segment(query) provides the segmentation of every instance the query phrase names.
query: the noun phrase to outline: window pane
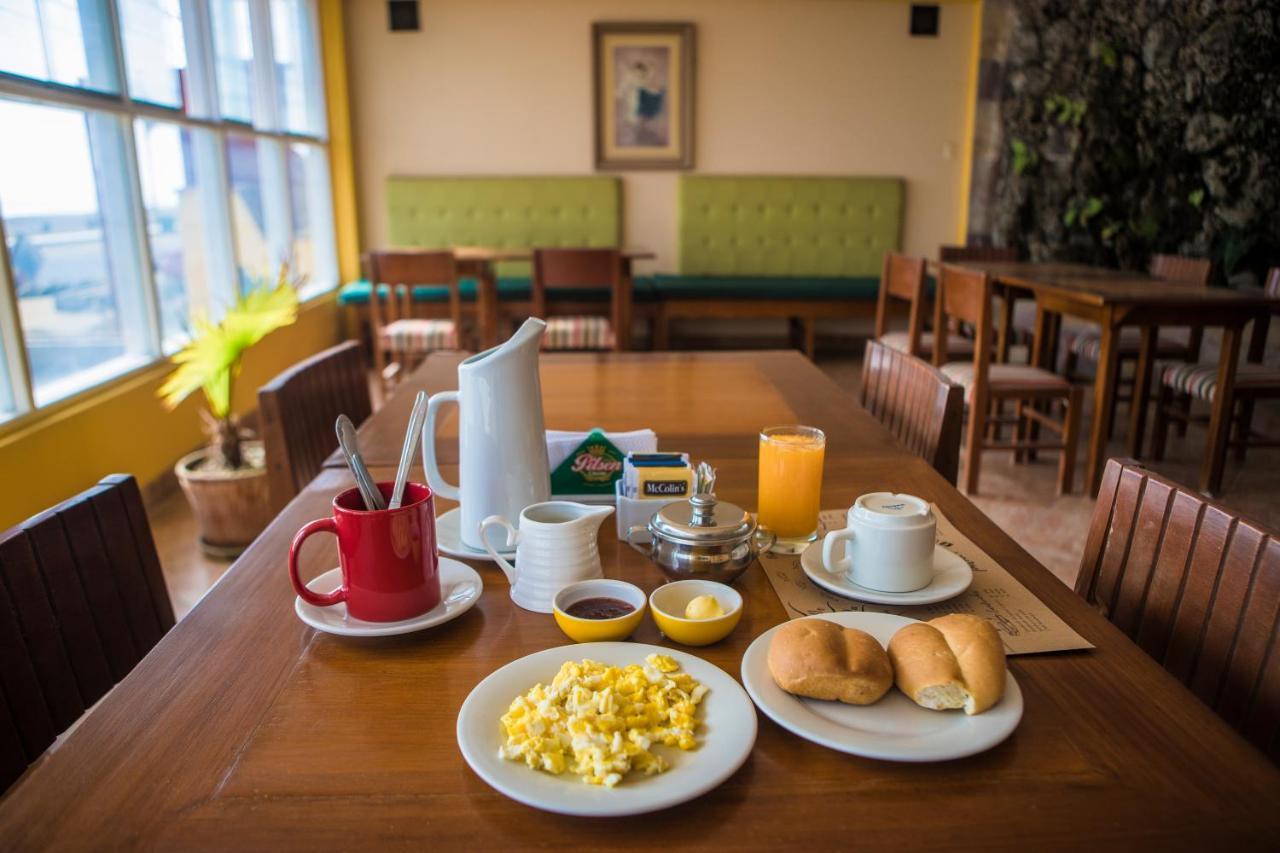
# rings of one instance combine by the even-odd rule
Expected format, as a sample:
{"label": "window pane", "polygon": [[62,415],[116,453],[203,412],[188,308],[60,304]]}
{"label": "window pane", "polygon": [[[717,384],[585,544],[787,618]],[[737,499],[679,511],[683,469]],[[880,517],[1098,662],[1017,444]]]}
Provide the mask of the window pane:
{"label": "window pane", "polygon": [[223,117],[247,123],[253,120],[253,51],[249,0],[212,0],[210,8],[211,13],[220,111]]}
{"label": "window pane", "polygon": [[316,47],[317,36],[312,23],[309,5],[303,0],[271,0],[271,28],[280,126],[289,131],[320,135],[323,131],[323,119],[316,96],[320,89],[318,54]]}
{"label": "window pane", "polygon": [[101,91],[118,92],[118,78],[114,68],[114,52],[110,42],[106,0],[0,0],[0,71],[46,81]]}
{"label": "window pane", "polygon": [[140,120],[136,124],[136,140],[141,183],[153,272],[159,307],[163,348],[165,352],[175,351],[189,335],[190,320],[194,312],[209,313],[217,301],[211,291],[208,257],[209,199],[204,190],[216,177],[201,174],[202,156],[217,142],[206,132],[163,122]]}
{"label": "window pane", "polygon": [[0,134],[0,201],[37,405],[66,396],[145,361],[151,349],[130,227],[129,205],[121,176],[124,147],[120,123],[114,117],[0,100],[0,127],[20,128],[22,132]]}
{"label": "window pane", "polygon": [[285,212],[283,166],[278,145],[267,139],[227,134],[227,168],[231,191],[231,219],[236,250],[238,284],[242,291],[257,279],[274,274],[275,267],[287,257],[289,227]]}
{"label": "window pane", "polygon": [[288,147],[288,167],[291,203],[291,267],[293,274],[304,278],[303,289],[306,294],[318,293],[336,287],[337,279],[327,158],[323,149],[315,145],[295,143]]}
{"label": "window pane", "polygon": [[129,92],[133,99],[183,109],[187,104],[186,87],[187,60],[179,0],[122,0],[119,5]]}

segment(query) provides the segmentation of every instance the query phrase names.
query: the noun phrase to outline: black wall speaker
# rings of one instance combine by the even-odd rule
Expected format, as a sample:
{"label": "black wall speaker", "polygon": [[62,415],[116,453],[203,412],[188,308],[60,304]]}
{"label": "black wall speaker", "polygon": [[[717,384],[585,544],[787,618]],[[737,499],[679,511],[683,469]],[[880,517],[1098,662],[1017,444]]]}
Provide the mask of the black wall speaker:
{"label": "black wall speaker", "polygon": [[912,4],[910,8],[910,36],[938,37],[939,33],[940,6],[932,4]]}
{"label": "black wall speaker", "polygon": [[389,25],[390,31],[418,31],[420,28],[418,0],[388,0]]}

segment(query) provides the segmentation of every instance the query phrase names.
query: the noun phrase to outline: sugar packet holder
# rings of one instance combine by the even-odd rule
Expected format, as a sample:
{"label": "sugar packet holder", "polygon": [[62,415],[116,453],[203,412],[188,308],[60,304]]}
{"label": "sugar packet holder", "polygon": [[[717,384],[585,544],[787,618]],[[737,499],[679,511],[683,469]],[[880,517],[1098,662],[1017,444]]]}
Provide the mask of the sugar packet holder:
{"label": "sugar packet holder", "polygon": [[[628,539],[628,532],[634,526],[646,528],[653,515],[666,505],[688,499],[685,497],[674,497],[670,499],[659,499],[651,498],[643,499],[628,497],[625,493],[622,479],[615,482],[616,494],[616,508],[615,515],[618,539],[625,541]],[[647,529],[642,533],[638,531],[631,541],[641,544],[651,542]]]}

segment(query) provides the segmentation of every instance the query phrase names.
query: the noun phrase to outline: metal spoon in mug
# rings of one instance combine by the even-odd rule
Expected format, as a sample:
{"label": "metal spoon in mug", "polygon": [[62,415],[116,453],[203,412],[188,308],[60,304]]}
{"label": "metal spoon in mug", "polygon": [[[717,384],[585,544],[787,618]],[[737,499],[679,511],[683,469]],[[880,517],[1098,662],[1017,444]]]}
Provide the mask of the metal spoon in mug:
{"label": "metal spoon in mug", "polygon": [[419,391],[416,395],[398,467],[392,496],[388,505],[388,509],[398,509],[401,505],[411,463],[425,419],[428,398],[425,391]]}
{"label": "metal spoon in mug", "polygon": [[341,449],[363,498],[367,510],[384,510],[386,506],[379,491],[361,457],[359,451],[355,427],[349,418],[344,414],[337,418],[335,428]]}

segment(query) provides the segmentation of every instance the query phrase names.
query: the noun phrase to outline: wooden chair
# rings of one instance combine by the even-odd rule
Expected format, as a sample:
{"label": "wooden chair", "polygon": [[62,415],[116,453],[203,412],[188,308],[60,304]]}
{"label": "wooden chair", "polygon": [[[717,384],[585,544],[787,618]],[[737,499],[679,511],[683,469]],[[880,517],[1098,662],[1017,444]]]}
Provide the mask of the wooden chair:
{"label": "wooden chair", "polygon": [[949,380],[942,372],[927,362],[875,340],[869,340],[865,348],[860,397],[861,404],[878,419],[909,449],[923,458],[954,485],[957,481],[963,413],[963,389]]}
{"label": "wooden chair", "polygon": [[138,486],[131,475],[111,475],[84,492],[0,535],[0,701],[0,783],[0,792],[7,788],[76,720],[119,681],[124,678],[174,624],[174,617]]}
{"label": "wooden chair", "polygon": [[1129,460],[1110,459],[1105,469],[1075,588],[1077,592],[1274,761],[1280,759],[1280,579],[1280,538],[1272,532]]}
{"label": "wooden chair", "polygon": [[[941,245],[939,251],[939,259],[940,263],[962,264],[966,262],[1014,262],[1018,260],[1018,250],[1014,247],[977,246],[973,245]],[[999,317],[995,325],[996,361],[1007,362],[1011,343],[1017,336],[1014,323],[1014,312],[1016,301],[1012,293],[997,288],[993,291],[999,299]],[[1032,335],[1027,334],[1025,343],[1029,343]],[[1028,300],[1023,299],[1023,304],[1027,304]]]}
{"label": "wooden chair", "polygon": [[[1236,435],[1221,447],[1224,454],[1228,448],[1235,448],[1237,460],[1243,460],[1248,447],[1280,447],[1280,438],[1258,436],[1251,430],[1255,404],[1259,400],[1280,399],[1280,368],[1263,364],[1271,316],[1263,314],[1254,321],[1245,363],[1238,366],[1231,391]],[[1153,443],[1153,459],[1164,459],[1169,426],[1173,423],[1207,422],[1209,417],[1193,415],[1191,407],[1193,402],[1212,404],[1218,392],[1219,366],[1216,362],[1177,362],[1164,364],[1159,372]],[[1269,270],[1264,292],[1270,297],[1280,301],[1280,266]],[[1274,312],[1280,313],[1279,301]]]}
{"label": "wooden chair", "polygon": [[260,427],[264,442],[271,499],[277,509],[281,508],[318,474],[325,460],[338,446],[334,425],[339,414],[346,414],[357,426],[373,412],[369,386],[359,341],[348,341],[293,365],[258,390]]}
{"label": "wooden chair", "polygon": [[[970,495],[977,492],[982,451],[987,449],[1028,450],[1061,449],[1058,477],[1058,491],[1065,494],[1071,491],[1075,453],[1078,439],[1082,390],[1051,371],[1027,365],[991,364],[991,353],[987,347],[976,347],[972,361],[941,364],[941,353],[946,351],[947,319],[953,319],[972,324],[980,341],[991,339],[992,287],[987,273],[944,264],[941,268],[934,326],[939,339],[935,362],[948,377],[965,388],[968,411],[964,488]],[[1013,401],[1016,407],[1014,440],[1004,443],[996,430],[987,430],[1004,422],[1004,416],[991,414],[1006,400]],[[1043,442],[1031,435],[1029,426],[1035,423],[1060,434],[1061,442]],[[1054,401],[1061,401],[1065,406],[1062,420],[1055,419],[1050,411],[1039,411],[1033,405],[1042,402],[1051,406]]]}
{"label": "wooden chair", "polygon": [[[622,255],[617,249],[601,248],[534,249],[533,259],[531,310],[534,316],[546,318],[548,326],[543,341],[543,348],[553,350],[626,350],[630,348],[630,333],[632,318],[631,279],[626,275]],[[553,306],[548,304],[548,291],[556,289],[606,288],[609,292],[608,305],[597,315],[553,316]]]}
{"label": "wooden chair", "polygon": [[[932,332],[925,330],[925,318],[931,309],[925,292],[925,260],[894,253],[885,253],[882,276],[877,300],[875,324],[875,337],[888,347],[925,359],[931,359],[934,341]],[[907,329],[899,331],[887,331],[891,302],[909,305]],[[948,338],[949,357],[963,358],[973,354],[973,339],[955,335]]]}
{"label": "wooden chair", "polygon": [[[373,286],[369,306],[374,365],[385,386],[431,351],[457,349],[462,336],[462,309],[457,261],[451,251],[374,251],[367,254],[368,277]],[[431,319],[415,316],[411,289],[416,285],[447,286],[450,290],[450,319]],[[385,316],[381,289],[384,285],[387,289]]]}

